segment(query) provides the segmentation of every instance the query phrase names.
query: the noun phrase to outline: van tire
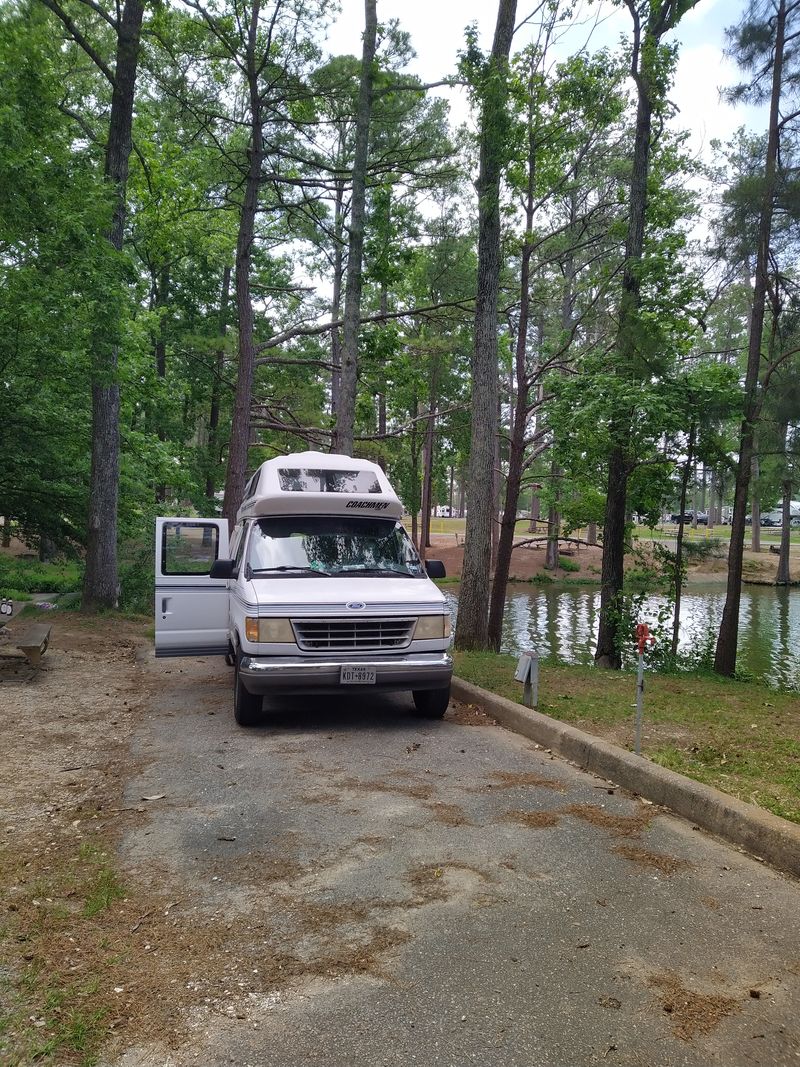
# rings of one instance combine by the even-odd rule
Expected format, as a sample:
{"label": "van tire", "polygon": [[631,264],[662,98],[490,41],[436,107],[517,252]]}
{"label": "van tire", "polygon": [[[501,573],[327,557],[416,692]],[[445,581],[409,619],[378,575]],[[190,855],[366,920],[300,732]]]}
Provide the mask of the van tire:
{"label": "van tire", "polygon": [[450,701],[450,685],[445,688],[425,690],[415,690],[412,694],[417,713],[422,717],[432,719],[442,719],[446,712]]}
{"label": "van tire", "polygon": [[262,719],[262,712],[263,698],[259,695],[250,693],[245,687],[240,676],[240,654],[237,654],[235,663],[234,686],[234,717],[238,725],[245,727],[259,725]]}

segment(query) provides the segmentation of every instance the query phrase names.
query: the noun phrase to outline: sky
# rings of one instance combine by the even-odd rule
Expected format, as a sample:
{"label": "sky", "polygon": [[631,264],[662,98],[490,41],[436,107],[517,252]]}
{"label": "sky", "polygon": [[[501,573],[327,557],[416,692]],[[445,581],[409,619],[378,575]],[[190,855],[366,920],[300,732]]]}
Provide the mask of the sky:
{"label": "sky", "polygon": [[[738,22],[745,0],[701,0],[667,39],[677,39],[682,46],[671,99],[679,110],[673,125],[690,130],[690,148],[693,154],[709,160],[711,138],[727,141],[742,124],[759,133],[766,128],[766,113],[749,107],[732,106],[720,100],[719,89],[740,80],[735,63],[723,54],[726,27]],[[473,21],[477,24],[481,47],[490,49],[497,11],[497,0],[377,0],[378,19],[383,23],[393,18],[409,33],[417,58],[410,66],[409,71],[429,83],[455,72],[458,50],[463,47],[464,28]],[[594,26],[589,49],[616,45],[621,35],[630,36],[631,24],[629,13],[606,0],[579,0],[579,24],[560,44],[564,57],[581,49]],[[326,48],[333,54],[349,53],[360,57],[364,15],[364,0],[340,0],[341,12],[329,30]],[[445,90],[455,122],[467,119],[468,109],[463,91]],[[516,21],[521,22],[533,7],[532,0],[518,0]],[[530,38],[524,27],[515,34],[513,50],[521,49]]]}

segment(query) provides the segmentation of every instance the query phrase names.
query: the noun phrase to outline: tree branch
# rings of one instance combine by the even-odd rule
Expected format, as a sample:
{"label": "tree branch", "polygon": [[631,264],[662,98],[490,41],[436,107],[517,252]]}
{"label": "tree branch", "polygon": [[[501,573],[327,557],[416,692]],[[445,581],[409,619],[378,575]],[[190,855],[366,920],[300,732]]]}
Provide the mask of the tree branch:
{"label": "tree branch", "polygon": [[111,86],[115,88],[116,82],[115,76],[96,50],[78,28],[72,19],[56,0],[40,0],[48,9],[52,11],[61,22],[74,40],[92,60],[96,67],[106,78]]}
{"label": "tree branch", "polygon": [[[342,318],[313,326],[303,326],[293,327],[255,346],[256,353],[280,346],[287,341],[300,336],[317,336],[343,326]],[[406,318],[424,314],[444,308],[457,308],[468,313],[472,310],[465,300],[458,301],[443,302],[426,306],[413,308],[397,312],[377,313],[359,318],[360,325]],[[255,365],[259,365],[267,360],[261,359],[255,359]]]}

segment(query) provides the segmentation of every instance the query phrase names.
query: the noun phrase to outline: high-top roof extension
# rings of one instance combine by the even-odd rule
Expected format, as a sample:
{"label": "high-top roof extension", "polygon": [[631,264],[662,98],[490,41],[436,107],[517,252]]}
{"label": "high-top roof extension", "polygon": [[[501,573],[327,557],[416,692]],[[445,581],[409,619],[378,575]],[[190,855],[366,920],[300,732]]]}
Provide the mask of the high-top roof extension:
{"label": "high-top roof extension", "polygon": [[287,514],[342,514],[379,516],[396,519],[402,518],[402,505],[381,468],[368,460],[313,451],[309,451],[270,459],[262,464],[247,483],[243,502],[237,515],[237,521],[250,517]]}

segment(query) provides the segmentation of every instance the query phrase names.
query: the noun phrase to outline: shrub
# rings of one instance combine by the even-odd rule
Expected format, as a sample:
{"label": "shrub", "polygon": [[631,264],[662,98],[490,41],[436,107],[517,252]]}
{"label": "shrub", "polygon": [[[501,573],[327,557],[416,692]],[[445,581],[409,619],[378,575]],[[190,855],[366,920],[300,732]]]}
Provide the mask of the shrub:
{"label": "shrub", "polygon": [[127,560],[120,563],[120,609],[135,614],[152,614],[154,610],[154,562],[151,548],[138,548]]}
{"label": "shrub", "polygon": [[42,563],[38,561],[5,556],[0,558],[0,595],[8,595],[7,590],[15,590],[27,593],[66,593],[80,589],[82,578],[82,566],[75,562]]}
{"label": "shrub", "polygon": [[710,558],[722,558],[725,554],[725,550],[719,538],[701,540],[685,540],[683,544],[683,549],[688,561],[699,562],[704,561]]}

